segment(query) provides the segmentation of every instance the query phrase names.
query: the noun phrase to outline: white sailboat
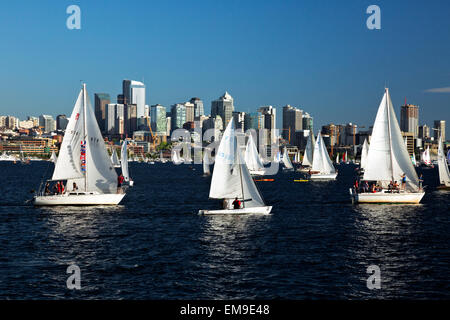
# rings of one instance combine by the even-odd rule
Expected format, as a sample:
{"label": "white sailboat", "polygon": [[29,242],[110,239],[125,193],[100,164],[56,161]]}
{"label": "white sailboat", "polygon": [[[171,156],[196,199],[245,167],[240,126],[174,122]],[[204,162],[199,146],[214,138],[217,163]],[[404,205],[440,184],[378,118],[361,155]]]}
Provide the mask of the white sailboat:
{"label": "white sailboat", "polygon": [[324,142],[319,131],[315,145],[311,172],[310,177],[311,180],[336,180],[337,173],[330,158]]}
{"label": "white sailboat", "polygon": [[[354,202],[359,203],[419,203],[425,193],[419,187],[419,179],[409,157],[407,149],[404,143],[389,93],[389,90],[386,88],[375,119],[363,180],[378,184],[382,189],[378,192],[366,192],[360,193],[350,188],[350,193]],[[403,174],[406,176],[406,184],[405,189],[398,192],[393,192],[389,190],[389,185],[391,181],[396,181],[400,182]]]}
{"label": "white sailboat", "polygon": [[205,148],[203,156],[203,176],[209,176],[211,175],[210,170],[210,164],[208,152],[206,148]]}
{"label": "white sailboat", "polygon": [[118,205],[125,195],[117,186],[117,175],[112,165],[107,150],[88,97],[85,84],[83,84],[66,129],[58,159],[56,163],[52,178],[48,183],[59,181],[67,181],[65,193],[53,195],[42,192],[34,196],[34,205],[39,206],[70,205]]}
{"label": "white sailboat", "polygon": [[338,164],[336,165],[340,164],[339,159],[339,154],[337,153],[335,161],[335,164]]}
{"label": "white sailboat", "polygon": [[112,150],[111,158],[110,158],[112,163],[115,168],[117,168],[121,167],[119,159],[115,148],[113,146],[113,152]]}
{"label": "white sailboat", "polygon": [[294,168],[291,162],[288,154],[287,149],[285,146],[283,152],[283,157],[282,159],[284,166],[283,170],[290,171],[294,169]]}
{"label": "white sailboat", "polygon": [[251,175],[256,175],[261,176],[265,174],[265,169],[260,157],[253,139],[252,135],[250,133],[247,143],[244,155],[245,162],[249,170]]}
{"label": "white sailboat", "polygon": [[178,165],[184,162],[184,159],[181,158],[179,153],[179,149],[175,149],[175,147],[172,151],[171,158],[172,156],[172,162],[176,165]]}
{"label": "white sailboat", "polygon": [[450,174],[444,150],[442,139],[442,137],[439,138],[438,155],[438,162],[439,174],[440,186],[437,188],[444,189],[450,189]]}
{"label": "white sailboat", "polygon": [[431,160],[431,156],[429,147],[428,145],[426,149],[422,154],[422,163],[427,166],[431,166],[432,165]]}
{"label": "white sailboat", "polygon": [[314,146],[315,142],[314,141],[314,137],[312,132],[311,131],[308,137],[303,159],[302,163],[302,167],[299,171],[303,172],[307,172],[311,169],[314,151]]}
{"label": "white sailboat", "polygon": [[[234,121],[232,117],[222,137],[222,138],[216,154],[215,163],[211,183],[209,197],[213,199],[224,199],[224,208],[220,210],[199,210],[199,214],[223,214],[227,215],[232,214],[269,214],[272,208],[271,206],[266,206],[254,182],[246,165],[237,142],[234,126]],[[233,209],[232,203],[236,197],[241,201],[241,207],[238,209]]]}
{"label": "white sailboat", "polygon": [[361,157],[360,168],[363,169],[365,168],[367,161],[369,146],[366,138],[365,140],[362,148]]}
{"label": "white sailboat", "polygon": [[57,157],[54,151],[53,150],[50,158],[49,161],[55,163],[55,165],[57,161]]}
{"label": "white sailboat", "polygon": [[127,140],[124,140],[121,147],[121,160],[120,162],[122,174],[124,178],[124,182],[128,184],[130,187],[134,185],[134,181],[131,178],[129,173],[128,160],[127,144]]}

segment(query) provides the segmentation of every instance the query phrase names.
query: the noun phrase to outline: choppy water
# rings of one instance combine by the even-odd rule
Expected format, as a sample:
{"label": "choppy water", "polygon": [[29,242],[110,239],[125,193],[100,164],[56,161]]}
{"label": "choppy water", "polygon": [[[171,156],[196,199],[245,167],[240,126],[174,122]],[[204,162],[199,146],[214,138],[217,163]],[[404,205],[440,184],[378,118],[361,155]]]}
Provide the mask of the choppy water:
{"label": "choppy water", "polygon": [[[77,208],[34,208],[24,202],[32,197],[30,190],[37,188],[42,176],[51,174],[53,164],[38,162],[23,166],[1,161],[2,182],[0,188],[0,299],[43,299],[66,298],[97,299],[226,299],[243,298],[336,299],[397,298],[420,299],[450,299],[450,248],[449,192],[436,191],[437,170],[424,170],[425,185],[430,187],[421,205],[352,205],[347,191],[353,181],[353,166],[341,166],[338,181],[325,183],[294,183],[299,173],[279,173],[273,182],[257,182],[266,202],[274,207],[271,216],[200,216],[196,214],[199,209],[216,208],[217,203],[208,199],[210,178],[202,178],[201,166],[195,166],[195,170],[186,165],[158,164],[153,165],[134,163],[129,167],[136,184],[119,207]],[[81,290],[68,290],[66,268],[75,262],[81,269]],[[381,290],[368,290],[366,267],[374,264],[381,268]]]}

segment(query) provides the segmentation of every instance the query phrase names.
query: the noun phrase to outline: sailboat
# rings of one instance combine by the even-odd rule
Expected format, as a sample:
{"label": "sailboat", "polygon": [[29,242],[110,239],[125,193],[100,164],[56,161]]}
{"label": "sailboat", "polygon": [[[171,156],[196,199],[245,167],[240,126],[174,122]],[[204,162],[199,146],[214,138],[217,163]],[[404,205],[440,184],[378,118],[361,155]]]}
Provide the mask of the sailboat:
{"label": "sailboat", "polygon": [[207,148],[205,148],[203,156],[203,176],[209,176],[211,175],[210,170],[210,164],[209,157],[208,153]]}
{"label": "sailboat", "polygon": [[134,181],[131,178],[129,173],[128,160],[127,144],[127,140],[124,140],[121,147],[121,159],[120,163],[122,174],[124,178],[124,182],[127,183],[130,187],[134,185]]}
{"label": "sailboat", "polygon": [[335,164],[338,165],[340,164],[339,159],[339,154],[337,153],[336,157]]}
{"label": "sailboat", "polygon": [[[272,206],[266,206],[254,182],[246,165],[237,142],[234,125],[233,117],[228,124],[220,142],[216,155],[214,168],[211,183],[209,197],[213,199],[224,199],[224,208],[220,210],[199,210],[199,214],[223,214],[227,215],[232,214],[270,214]],[[242,202],[241,208],[237,209],[233,209],[232,203],[236,197]]]}
{"label": "sailboat", "polygon": [[429,168],[432,167],[430,151],[429,147],[428,145],[426,149],[422,154],[422,164],[427,167]]}
{"label": "sailboat", "polygon": [[288,154],[287,149],[285,146],[283,152],[283,157],[282,159],[284,166],[283,170],[288,171],[290,171],[294,169],[294,168],[291,162]]}
{"label": "sailboat", "polygon": [[249,170],[251,175],[254,175],[261,176],[265,174],[265,169],[260,157],[253,139],[252,135],[250,133],[247,143],[244,155],[245,162]]}
{"label": "sailboat", "polygon": [[21,164],[30,164],[30,160],[26,158],[25,157],[22,146],[22,143],[20,146],[20,159],[19,159]]}
{"label": "sailboat", "polygon": [[119,159],[115,148],[113,146],[113,149],[111,157],[111,161],[114,167],[117,168],[121,167]]}
{"label": "sailboat", "polygon": [[53,150],[50,158],[49,161],[55,163],[55,165],[57,161],[57,157],[54,151]]}
{"label": "sailboat", "polygon": [[310,171],[312,164],[314,149],[314,137],[312,132],[311,131],[308,137],[306,146],[302,163],[302,168],[297,170],[302,172],[306,172]]}
{"label": "sailboat", "polygon": [[443,145],[442,138],[442,137],[439,138],[438,155],[438,162],[439,176],[440,184],[439,189],[450,189],[450,175],[448,165],[447,163]]}
{"label": "sailboat", "polygon": [[[420,189],[418,176],[412,164],[406,147],[404,143],[391,100],[388,89],[386,88],[375,119],[371,141],[364,173],[363,180],[377,184],[382,188],[377,192],[366,192],[360,193],[351,188],[350,193],[354,202],[359,203],[419,203],[425,193]],[[393,192],[389,190],[389,185],[391,181],[396,181],[400,182],[403,174],[406,176],[406,184],[405,189],[398,192]]]}
{"label": "sailboat", "polygon": [[184,162],[184,159],[181,158],[179,153],[179,149],[174,149],[176,148],[172,149],[172,156],[171,154],[172,162],[176,165],[178,165]]}
{"label": "sailboat", "polygon": [[53,174],[48,183],[67,180],[66,190],[63,194],[52,195],[41,192],[34,196],[34,205],[39,206],[70,205],[117,205],[126,194],[117,188],[117,175],[111,163],[107,150],[88,97],[85,83],[82,88],[79,94],[67,126]]}
{"label": "sailboat", "polygon": [[361,159],[360,166],[361,169],[364,169],[367,163],[367,159],[369,147],[367,140],[366,138],[363,144],[361,155]]}
{"label": "sailboat", "polygon": [[337,173],[330,158],[324,142],[319,131],[315,145],[311,172],[310,177],[311,180],[336,180]]}

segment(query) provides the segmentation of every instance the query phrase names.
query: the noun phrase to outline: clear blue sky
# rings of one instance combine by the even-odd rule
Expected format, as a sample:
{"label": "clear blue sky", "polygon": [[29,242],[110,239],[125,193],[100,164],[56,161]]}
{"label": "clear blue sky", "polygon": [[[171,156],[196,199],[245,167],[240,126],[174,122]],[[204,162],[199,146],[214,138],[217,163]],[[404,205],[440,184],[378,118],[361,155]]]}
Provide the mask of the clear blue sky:
{"label": "clear blue sky", "polygon": [[[420,105],[420,123],[432,124],[433,119],[445,119],[450,126],[450,92],[425,92],[429,89],[450,87],[450,1],[359,1],[355,0],[335,1],[227,0],[187,1],[92,1],[48,1],[1,1],[0,8],[1,45],[0,55],[1,91],[0,114],[11,114],[23,118],[28,115],[70,113],[82,79],[87,83],[92,102],[94,92],[108,92],[114,99],[121,90],[122,78],[144,80],[147,87],[147,103],[169,105],[197,96],[204,100],[206,112],[210,110],[210,102],[227,90],[235,99],[236,110],[253,112],[261,105],[273,105],[279,109],[277,117],[281,121],[281,107],[286,104],[300,106],[314,116],[316,130],[321,124],[354,122],[367,126],[372,124],[386,83],[389,87],[397,113],[406,96],[408,103]],[[81,7],[81,30],[67,30],[66,25],[66,7],[75,3]],[[381,30],[367,30],[365,9],[373,3],[381,7]]]}

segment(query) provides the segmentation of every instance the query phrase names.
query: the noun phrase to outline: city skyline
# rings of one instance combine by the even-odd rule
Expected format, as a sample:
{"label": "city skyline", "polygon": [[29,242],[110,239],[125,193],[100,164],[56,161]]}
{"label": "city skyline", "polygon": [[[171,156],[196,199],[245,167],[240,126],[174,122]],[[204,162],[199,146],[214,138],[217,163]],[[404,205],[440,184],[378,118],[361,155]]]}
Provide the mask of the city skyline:
{"label": "city skyline", "polygon": [[[82,13],[81,30],[68,30],[65,26],[67,3],[44,3],[10,4],[2,10],[2,22],[7,30],[4,43],[11,43],[0,54],[9,66],[1,80],[3,98],[0,107],[0,114],[12,114],[22,119],[31,114],[69,114],[74,102],[73,96],[80,79],[87,83],[91,101],[95,92],[110,93],[113,102],[122,89],[121,79],[132,79],[146,83],[146,105],[160,104],[167,107],[199,96],[204,102],[205,114],[210,114],[211,102],[227,90],[233,97],[236,111],[254,112],[262,106],[272,105],[279,110],[286,104],[306,110],[315,118],[316,129],[328,123],[355,123],[366,127],[372,125],[385,85],[390,88],[397,115],[406,97],[407,102],[421,107],[419,124],[431,125],[436,118],[450,121],[450,72],[450,62],[445,58],[450,52],[450,22],[446,17],[450,3],[437,1],[425,4],[414,1],[379,2],[382,16],[381,30],[367,30],[366,25],[366,3],[351,0],[345,7],[331,1],[320,8],[314,7],[313,2],[275,1],[239,3],[235,2],[198,2],[169,4],[140,2],[97,2],[77,1]],[[220,51],[211,48],[224,42],[228,44]],[[129,44],[120,44],[119,38],[129,39]],[[226,26],[219,22],[223,19],[228,20]],[[190,16],[198,17],[183,23]],[[80,52],[81,45],[89,50]],[[281,127],[280,115],[276,126]],[[17,15],[23,19],[11,19]]]}

